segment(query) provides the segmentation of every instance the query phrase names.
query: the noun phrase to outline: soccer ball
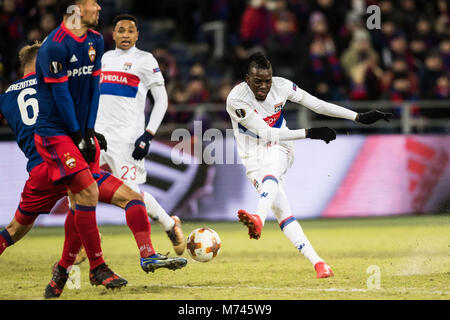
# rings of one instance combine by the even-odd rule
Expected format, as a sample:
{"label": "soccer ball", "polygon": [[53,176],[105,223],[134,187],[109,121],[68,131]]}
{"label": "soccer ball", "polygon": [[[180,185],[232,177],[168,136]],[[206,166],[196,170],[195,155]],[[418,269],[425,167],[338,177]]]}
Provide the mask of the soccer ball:
{"label": "soccer ball", "polygon": [[207,262],[211,260],[217,256],[220,251],[221,247],[221,241],[219,235],[213,229],[207,228],[197,228],[190,233],[187,239],[186,247],[189,254],[194,260],[201,262]]}

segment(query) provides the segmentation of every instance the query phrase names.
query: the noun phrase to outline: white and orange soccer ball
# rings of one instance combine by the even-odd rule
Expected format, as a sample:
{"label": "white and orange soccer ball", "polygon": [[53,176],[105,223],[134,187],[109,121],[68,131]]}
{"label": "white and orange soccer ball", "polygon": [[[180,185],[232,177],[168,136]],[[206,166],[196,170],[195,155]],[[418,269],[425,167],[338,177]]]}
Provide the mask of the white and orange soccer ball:
{"label": "white and orange soccer ball", "polygon": [[186,247],[189,254],[194,260],[201,262],[206,262],[210,261],[218,255],[221,249],[221,240],[217,232],[212,229],[208,228],[197,228],[190,233],[187,239]]}

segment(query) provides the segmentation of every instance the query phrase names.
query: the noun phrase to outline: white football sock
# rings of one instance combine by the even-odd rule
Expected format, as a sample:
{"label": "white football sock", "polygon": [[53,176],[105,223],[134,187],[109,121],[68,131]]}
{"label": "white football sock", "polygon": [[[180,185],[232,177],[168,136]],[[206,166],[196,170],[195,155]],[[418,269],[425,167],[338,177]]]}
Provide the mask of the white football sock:
{"label": "white football sock", "polygon": [[323,261],[317,254],[310,243],[303,231],[299,223],[292,217],[293,221],[287,222],[288,224],[283,227],[282,230],[286,236],[303,255],[311,262],[313,266],[319,261]]}
{"label": "white football sock", "polygon": [[146,192],[141,192],[144,198],[144,201],[148,215],[154,220],[155,220],[159,221],[165,230],[166,231],[167,231],[173,228],[175,222],[160,205],[152,195]]}
{"label": "white football sock", "polygon": [[284,184],[282,180],[280,180],[278,193],[273,205],[272,209],[284,234],[305,257],[314,265],[319,261],[323,261],[317,254],[310,243],[303,231],[300,225],[292,215],[291,209],[284,189]]}
{"label": "white football sock", "polygon": [[262,224],[263,226],[268,212],[271,208],[276,197],[278,192],[278,183],[275,178],[269,178],[264,180],[263,181],[260,191],[260,197],[257,208],[255,213],[260,216]]}

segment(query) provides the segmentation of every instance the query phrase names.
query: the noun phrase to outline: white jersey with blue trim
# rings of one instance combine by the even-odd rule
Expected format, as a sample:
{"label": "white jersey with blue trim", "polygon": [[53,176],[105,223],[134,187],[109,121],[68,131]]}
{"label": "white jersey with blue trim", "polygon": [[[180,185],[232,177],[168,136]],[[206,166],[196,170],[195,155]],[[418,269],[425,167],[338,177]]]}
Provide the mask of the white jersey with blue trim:
{"label": "white jersey with blue trim", "polygon": [[[254,134],[248,131],[247,128],[239,123],[249,112],[255,112],[264,119],[267,124],[274,128],[287,128],[283,114],[283,110],[288,100],[295,101],[300,97],[294,98],[294,94],[301,94],[300,89],[292,82],[286,79],[279,77],[272,77],[272,86],[265,100],[263,101],[258,101],[246,82],[243,82],[235,86],[229,94],[226,103],[226,107],[231,119],[239,154],[241,158],[245,158],[255,150],[252,148],[261,143]],[[288,149],[292,150],[293,146],[292,142],[287,141],[280,143]]]}
{"label": "white jersey with blue trim", "polygon": [[112,141],[133,143],[145,130],[145,118],[144,113],[147,94],[152,86],[160,85],[164,85],[164,79],[160,70],[158,63],[151,53],[133,47],[127,50],[118,49],[107,51],[102,58],[102,67],[100,89],[100,100],[95,129],[106,136],[107,141]]}

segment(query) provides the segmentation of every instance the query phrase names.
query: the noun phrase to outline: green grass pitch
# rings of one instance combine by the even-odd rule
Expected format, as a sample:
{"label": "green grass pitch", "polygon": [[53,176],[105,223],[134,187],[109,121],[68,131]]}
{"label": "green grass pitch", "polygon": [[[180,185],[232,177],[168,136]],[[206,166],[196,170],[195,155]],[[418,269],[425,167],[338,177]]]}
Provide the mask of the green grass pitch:
{"label": "green grass pitch", "polygon": [[[185,236],[195,228],[206,226],[217,231],[222,241],[222,249],[218,257],[206,264],[194,261],[184,252],[190,263],[183,269],[175,271],[163,269],[147,274],[140,269],[138,251],[131,233],[126,226],[99,226],[103,237],[102,244],[105,260],[114,271],[128,280],[128,285],[120,290],[110,290],[89,285],[88,262],[80,264],[80,288],[66,288],[59,299],[80,300],[112,299],[119,300],[131,299],[172,300],[240,300],[365,299],[435,299],[450,300],[450,215],[431,216],[422,216],[352,219],[325,219],[300,221],[304,231],[318,253],[334,269],[335,277],[326,279],[316,279],[314,268],[291,244],[274,221],[267,221],[260,240],[249,240],[246,227],[237,222],[216,222],[190,221],[183,224]],[[24,239],[6,250],[0,258],[0,300],[34,300],[43,299],[44,290],[51,277],[51,266],[61,255],[63,240],[63,228],[35,227]],[[158,252],[174,254],[167,236],[157,223],[152,223],[152,243]]]}

